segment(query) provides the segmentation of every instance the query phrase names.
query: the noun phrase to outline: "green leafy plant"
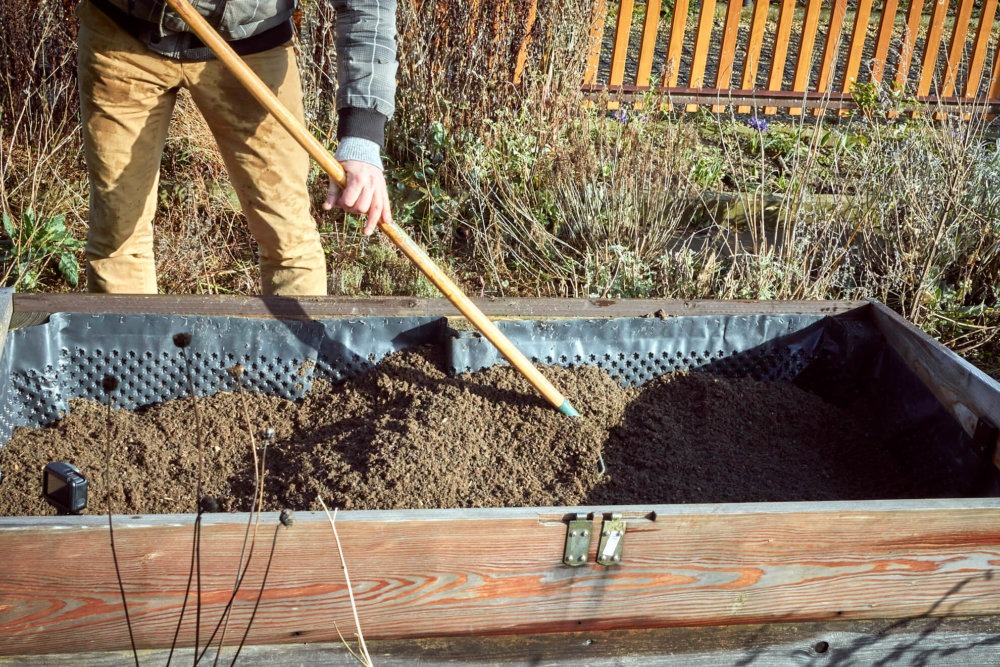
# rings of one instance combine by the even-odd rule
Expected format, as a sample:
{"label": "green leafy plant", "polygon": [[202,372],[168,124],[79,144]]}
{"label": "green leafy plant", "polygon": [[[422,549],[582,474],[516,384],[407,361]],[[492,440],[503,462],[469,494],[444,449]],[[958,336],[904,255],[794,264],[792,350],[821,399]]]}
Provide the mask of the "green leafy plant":
{"label": "green leafy plant", "polygon": [[79,265],[76,254],[86,244],[73,236],[66,226],[66,216],[62,214],[46,217],[40,217],[30,207],[23,212],[20,225],[16,225],[8,213],[2,215],[2,225],[6,238],[0,241],[0,259],[5,267],[4,283],[17,289],[26,290],[36,289],[48,270],[53,266],[67,283],[75,287],[79,281]]}

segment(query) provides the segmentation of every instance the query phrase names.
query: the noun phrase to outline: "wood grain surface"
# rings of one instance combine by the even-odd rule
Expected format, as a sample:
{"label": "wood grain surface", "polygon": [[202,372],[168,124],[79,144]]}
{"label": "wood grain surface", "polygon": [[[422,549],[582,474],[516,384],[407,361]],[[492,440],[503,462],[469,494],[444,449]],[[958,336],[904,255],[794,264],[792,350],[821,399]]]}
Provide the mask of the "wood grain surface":
{"label": "wood grain surface", "polygon": [[[800,503],[599,508],[546,508],[342,513],[337,522],[366,639],[593,631],[701,625],[985,615],[1000,613],[1000,587],[995,578],[1000,559],[1000,499],[848,503]],[[0,655],[126,650],[129,641],[104,517],[0,518],[0,552],[5,560],[0,580]],[[354,635],[350,607],[329,524],[324,516],[305,512],[289,528],[279,524],[276,514],[264,514],[249,570],[233,607],[227,645],[234,646],[247,625],[263,580],[272,541],[276,547],[248,642],[254,644],[329,642]],[[169,647],[184,599],[190,567],[193,516],[115,517],[117,553],[137,645],[141,648]],[[191,591],[181,631],[181,646],[195,645],[196,601],[201,603],[199,646],[203,644],[222,613],[232,590],[245,526],[242,515],[206,515],[202,526],[201,589]],[[629,522],[621,566],[562,566],[566,516],[574,512],[605,512],[621,511]]]}
{"label": "wood grain surface", "polygon": [[[267,297],[196,295],[174,296],[79,294],[15,294],[13,299],[14,317],[61,312],[79,313],[164,314],[299,319],[375,316],[456,316],[462,314],[448,300],[441,298],[387,297],[344,298],[340,297]],[[474,300],[483,313],[495,317],[620,317],[703,315],[837,314],[868,305],[866,301],[741,301],[644,299],[482,298]]]}

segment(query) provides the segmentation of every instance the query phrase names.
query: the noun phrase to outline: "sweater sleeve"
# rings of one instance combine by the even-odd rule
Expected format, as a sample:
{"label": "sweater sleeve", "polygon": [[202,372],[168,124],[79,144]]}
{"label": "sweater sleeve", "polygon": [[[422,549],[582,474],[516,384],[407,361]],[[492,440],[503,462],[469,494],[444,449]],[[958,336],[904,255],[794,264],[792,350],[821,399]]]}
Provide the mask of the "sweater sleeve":
{"label": "sweater sleeve", "polygon": [[338,138],[352,137],[370,140],[379,146],[384,146],[385,125],[394,112],[397,68],[396,0],[334,0],[337,17],[336,21]]}

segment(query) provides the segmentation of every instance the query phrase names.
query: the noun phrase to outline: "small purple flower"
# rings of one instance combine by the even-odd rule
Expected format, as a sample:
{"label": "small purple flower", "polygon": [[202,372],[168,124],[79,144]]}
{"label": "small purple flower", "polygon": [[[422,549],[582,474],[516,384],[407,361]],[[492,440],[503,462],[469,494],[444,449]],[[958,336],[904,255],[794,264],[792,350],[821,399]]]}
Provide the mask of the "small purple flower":
{"label": "small purple flower", "polygon": [[613,116],[615,120],[625,124],[628,122],[628,114],[624,108],[620,108],[616,110]]}
{"label": "small purple flower", "polygon": [[751,128],[763,134],[767,132],[768,128],[767,120],[754,116],[747,119],[746,124]]}

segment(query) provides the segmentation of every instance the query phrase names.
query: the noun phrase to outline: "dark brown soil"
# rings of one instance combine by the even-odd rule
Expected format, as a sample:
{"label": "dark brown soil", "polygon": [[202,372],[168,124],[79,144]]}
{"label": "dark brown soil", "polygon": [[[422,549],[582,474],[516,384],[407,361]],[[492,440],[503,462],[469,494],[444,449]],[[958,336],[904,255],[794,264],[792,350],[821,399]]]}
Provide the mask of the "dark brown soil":
{"label": "dark brown soil", "polygon": [[[546,405],[514,370],[505,366],[451,379],[429,350],[393,354],[367,374],[341,385],[318,384],[302,402],[241,393],[170,402],[134,413],[76,400],[67,418],[45,429],[19,429],[0,453],[0,515],[52,514],[40,495],[40,472],[48,461],[71,461],[90,479],[90,512],[105,512],[108,490],[115,513],[194,512],[198,496],[199,432],[203,457],[202,495],[215,497],[222,511],[248,511],[254,491],[253,444],[266,463],[264,509],[319,509],[318,499],[345,509],[445,508],[898,498],[914,492],[888,451],[870,437],[870,426],[795,386],[695,373],[669,375],[640,389],[624,389],[598,368],[543,369],[583,415],[569,419]],[[608,467],[604,477],[597,472],[601,453]]]}

